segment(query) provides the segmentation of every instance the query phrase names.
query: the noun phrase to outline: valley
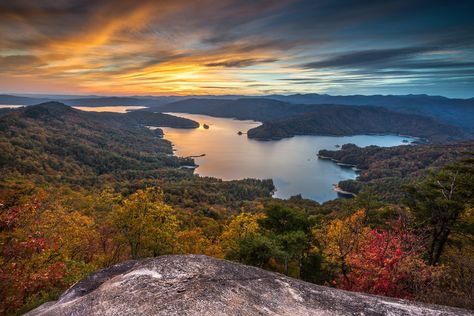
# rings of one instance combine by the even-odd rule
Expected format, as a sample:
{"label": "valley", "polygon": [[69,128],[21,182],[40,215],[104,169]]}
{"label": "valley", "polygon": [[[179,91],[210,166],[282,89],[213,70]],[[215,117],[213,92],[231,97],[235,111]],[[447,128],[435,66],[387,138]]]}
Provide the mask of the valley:
{"label": "valley", "polygon": [[[430,126],[431,119],[414,117],[411,124],[392,122],[416,130],[417,125],[426,122],[426,136],[445,133],[446,139],[430,137],[431,143],[409,144],[417,138],[392,135],[368,135],[338,136],[300,135],[269,141],[256,140],[245,133],[270,123],[222,117],[193,114],[151,112],[145,109],[122,113],[124,108],[110,109],[97,107],[82,111],[58,102],[48,102],[43,104],[0,110],[0,239],[1,243],[0,298],[8,304],[0,305],[2,313],[25,312],[48,300],[57,298],[60,292],[92,272],[128,260],[172,254],[203,254],[259,267],[317,284],[329,284],[338,288],[419,300],[470,308],[468,279],[458,282],[465,269],[464,255],[458,248],[470,249],[471,224],[468,206],[471,200],[473,169],[469,154],[473,149],[472,141],[446,141],[460,132],[456,129],[444,129],[443,124]],[[379,252],[378,235],[384,242],[396,242],[395,247],[383,255],[385,261],[396,253],[401,256],[396,269],[387,271],[395,281],[386,289],[375,288],[357,273],[373,273],[377,283],[386,282],[377,277],[383,268],[352,250],[341,263],[336,248],[345,235],[344,247],[355,243],[367,253]],[[447,203],[437,188],[450,182],[456,181],[455,197]],[[353,199],[340,199],[333,187],[336,183],[341,190],[358,193]],[[446,239],[429,238],[437,227],[447,227],[449,231]],[[423,211],[426,207],[450,214],[448,218]],[[343,268],[347,263],[355,270],[346,276],[352,283],[346,283]],[[459,293],[456,301],[446,301],[444,292]],[[424,291],[412,290],[413,282]],[[343,130],[348,126],[335,124],[336,129]],[[410,269],[409,277],[398,269]],[[361,124],[360,133],[370,126]],[[374,122],[375,126],[383,126],[382,120]],[[319,159],[317,154],[334,160]],[[434,224],[419,226],[429,220]],[[426,251],[433,244],[435,252]],[[428,278],[431,285],[426,285],[423,278]],[[404,235],[408,239],[391,239]]]}
{"label": "valley", "polygon": [[197,166],[195,173],[201,176],[219,178],[225,180],[235,180],[249,178],[272,179],[276,189],[274,197],[286,199],[298,194],[321,203],[338,197],[332,186],[342,180],[354,179],[358,174],[350,168],[344,168],[330,162],[318,159],[316,153],[321,149],[332,149],[347,143],[354,143],[360,146],[376,145],[386,147],[401,145],[415,140],[408,137],[395,136],[365,135],[334,137],[330,136],[297,136],[293,138],[273,141],[259,141],[248,138],[244,135],[238,135],[238,131],[245,132],[262,124],[254,121],[212,117],[204,115],[173,113],[168,113],[177,116],[186,118],[200,123],[209,125],[209,129],[202,128],[185,130],[173,128],[164,128],[164,138],[171,142],[177,156],[182,157],[197,156],[204,153],[204,157],[194,157]]}
{"label": "valley", "polygon": [[241,316],[474,315],[474,1],[238,0],[181,1],[177,0],[89,0],[33,1],[0,1],[0,316],[97,316],[176,315]]}

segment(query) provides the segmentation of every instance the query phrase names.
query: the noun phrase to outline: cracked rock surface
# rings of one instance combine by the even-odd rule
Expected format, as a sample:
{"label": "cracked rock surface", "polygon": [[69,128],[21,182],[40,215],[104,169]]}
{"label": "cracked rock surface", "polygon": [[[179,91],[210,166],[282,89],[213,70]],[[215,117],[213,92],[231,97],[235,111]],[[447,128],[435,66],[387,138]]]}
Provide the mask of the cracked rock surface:
{"label": "cracked rock surface", "polygon": [[97,272],[77,283],[64,293],[57,301],[45,303],[26,315],[474,315],[470,311],[458,309],[344,291],[308,283],[264,270],[227,261],[200,255],[173,255],[136,261],[128,261]]}

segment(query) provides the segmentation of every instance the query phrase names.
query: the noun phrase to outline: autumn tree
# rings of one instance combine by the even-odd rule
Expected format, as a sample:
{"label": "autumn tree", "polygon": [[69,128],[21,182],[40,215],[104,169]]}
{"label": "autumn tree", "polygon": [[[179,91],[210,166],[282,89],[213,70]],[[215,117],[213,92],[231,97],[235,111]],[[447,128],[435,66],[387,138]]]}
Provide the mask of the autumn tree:
{"label": "autumn tree", "polygon": [[336,286],[349,290],[381,295],[405,298],[412,298],[419,292],[426,290],[424,286],[439,275],[439,271],[432,267],[426,265],[421,258],[422,240],[400,221],[392,223],[391,229],[378,229],[364,230],[359,241],[358,249],[348,254],[346,261],[350,272],[336,280]]}
{"label": "autumn tree", "polygon": [[176,245],[176,234],[178,230],[178,221],[172,208],[168,205],[164,203],[163,193],[156,187],[150,187],[143,190],[139,190],[134,193],[124,200],[120,206],[116,208],[112,214],[114,223],[120,232],[123,240],[129,246],[131,257],[136,259],[148,256],[158,256],[163,254],[172,253]]}
{"label": "autumn tree", "polygon": [[360,210],[344,219],[336,219],[330,222],[328,226],[324,229],[320,230],[314,232],[317,239],[321,240],[323,249],[323,254],[327,262],[332,266],[349,282],[348,274],[349,272],[348,256],[354,252],[358,251],[358,249],[360,242],[367,230],[367,229],[364,225],[366,214],[364,210]]}
{"label": "autumn tree", "polygon": [[45,193],[41,192],[30,197],[29,201],[16,205],[7,205],[0,202],[0,247],[0,310],[0,314],[13,312],[19,307],[26,303],[36,305],[47,299],[54,299],[56,295],[71,283],[75,282],[97,268],[93,261],[97,250],[97,236],[92,219],[75,211],[70,211],[58,205],[52,204],[48,201],[48,197]]}
{"label": "autumn tree", "polygon": [[223,232],[221,236],[221,244],[223,249],[225,253],[226,258],[235,260],[242,261],[240,246],[243,240],[249,236],[257,234],[260,228],[257,220],[265,218],[263,214],[254,214],[246,212],[242,212],[232,219],[224,228]]}
{"label": "autumn tree", "polygon": [[221,258],[223,257],[223,253],[222,249],[218,243],[215,243],[207,237],[204,233],[201,228],[195,228],[193,229],[188,229],[177,232],[176,249],[176,253],[191,254],[203,254],[214,257]]}

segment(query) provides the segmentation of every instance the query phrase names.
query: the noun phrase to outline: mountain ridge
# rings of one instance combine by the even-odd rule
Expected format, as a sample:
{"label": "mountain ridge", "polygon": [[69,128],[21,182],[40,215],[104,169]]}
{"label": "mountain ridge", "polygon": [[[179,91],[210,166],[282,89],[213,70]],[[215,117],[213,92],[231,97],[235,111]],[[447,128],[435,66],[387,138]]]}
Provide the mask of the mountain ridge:
{"label": "mountain ridge", "polygon": [[248,137],[261,140],[275,140],[300,135],[348,136],[362,134],[390,134],[414,136],[436,142],[456,141],[473,137],[456,127],[441,123],[431,118],[418,115],[395,112],[382,107],[364,106],[321,106],[311,112],[268,121],[257,127],[248,130]]}
{"label": "mountain ridge", "polygon": [[474,132],[474,97],[464,99],[420,94],[396,95],[360,95],[334,96],[326,94],[309,93],[311,94],[299,94],[281,95],[277,94],[256,96],[233,95],[215,96],[217,95],[195,96],[133,96],[129,97],[99,96],[86,96],[82,98],[62,96],[58,98],[50,97],[38,98],[10,95],[0,95],[0,104],[29,105],[47,101],[58,100],[68,105],[97,106],[116,106],[125,105],[146,106],[159,112],[160,107],[169,108],[170,104],[185,100],[214,100],[225,103],[229,101],[244,100],[255,103],[255,100],[274,100],[296,105],[318,105],[325,104],[363,106],[381,106],[397,112],[416,114],[433,117],[440,121]]}
{"label": "mountain ridge", "polygon": [[69,183],[85,185],[93,185],[106,181],[109,176],[125,180],[158,176],[158,171],[164,168],[177,168],[183,165],[194,165],[192,159],[180,158],[173,155],[171,143],[162,138],[162,129],[151,130],[143,126],[153,122],[157,125],[178,125],[183,128],[194,128],[199,125],[193,121],[164,114],[146,114],[149,121],[144,122],[135,113],[130,118],[128,114],[111,113],[84,112],[58,102],[50,102],[32,106],[19,108],[0,117],[0,177],[5,185],[10,175],[21,175],[38,182],[47,181],[55,183]]}

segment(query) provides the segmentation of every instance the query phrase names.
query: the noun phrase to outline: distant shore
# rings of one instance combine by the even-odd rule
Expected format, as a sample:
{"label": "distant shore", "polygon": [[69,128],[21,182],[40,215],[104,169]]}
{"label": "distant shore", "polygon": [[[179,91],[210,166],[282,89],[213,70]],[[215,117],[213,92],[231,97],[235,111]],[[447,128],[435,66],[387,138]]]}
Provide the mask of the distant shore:
{"label": "distant shore", "polygon": [[354,197],[358,195],[352,192],[346,191],[342,189],[336,184],[333,185],[333,190],[339,194],[345,196],[350,197]]}

